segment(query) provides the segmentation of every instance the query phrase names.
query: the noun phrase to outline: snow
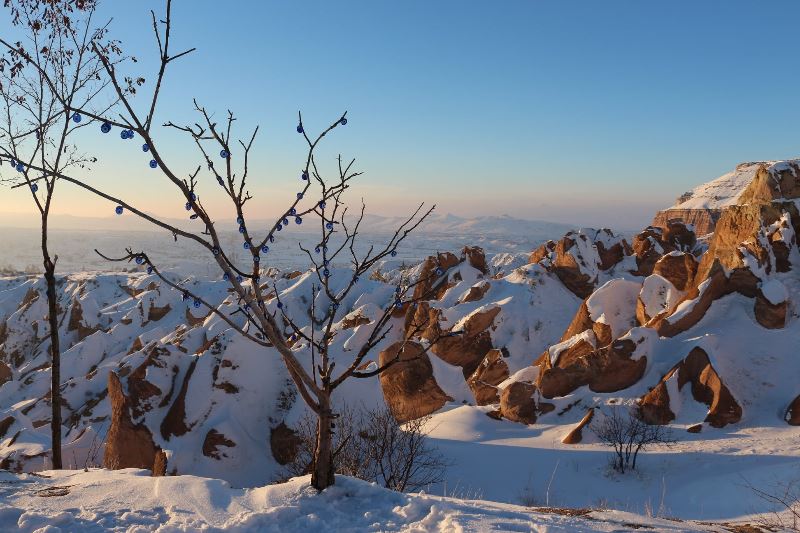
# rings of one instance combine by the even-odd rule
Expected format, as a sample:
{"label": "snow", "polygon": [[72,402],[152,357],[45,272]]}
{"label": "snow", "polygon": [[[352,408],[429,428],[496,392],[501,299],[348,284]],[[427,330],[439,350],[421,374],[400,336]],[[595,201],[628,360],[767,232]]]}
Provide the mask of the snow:
{"label": "snow", "polygon": [[193,476],[151,478],[146,471],[132,469],[109,471],[91,469],[87,471],[47,471],[37,475],[0,473],[0,530],[7,531],[54,533],[71,531],[180,532],[198,531],[217,532],[309,532],[313,531],[454,532],[487,531],[588,532],[608,532],[643,528],[669,532],[715,531],[714,525],[646,517],[627,512],[586,509],[581,516],[569,516],[556,509],[538,510],[517,505],[430,495],[396,493],[356,479],[338,475],[334,486],[319,494],[309,486],[309,476],[292,479],[285,483],[248,489],[234,489],[223,481]]}
{"label": "snow", "polygon": [[657,274],[654,274],[645,278],[639,297],[644,305],[645,311],[648,317],[652,318],[663,312],[670,312],[686,293],[677,289],[674,286],[669,280]]}
{"label": "snow", "polygon": [[622,279],[615,279],[607,282],[595,291],[586,301],[587,306],[591,319],[595,322],[605,324],[611,327],[613,337],[617,338],[636,324],[635,312],[637,299],[642,286],[640,282]]}
{"label": "snow", "polygon": [[783,303],[788,299],[788,293],[784,284],[777,279],[772,278],[765,281],[760,284],[760,288],[763,295],[771,304],[776,305]]}
{"label": "snow", "polygon": [[562,342],[552,346],[548,349],[551,365],[556,366],[560,355],[566,350],[574,346],[582,341],[588,343],[594,348],[596,348],[596,336],[592,330],[586,330]]}

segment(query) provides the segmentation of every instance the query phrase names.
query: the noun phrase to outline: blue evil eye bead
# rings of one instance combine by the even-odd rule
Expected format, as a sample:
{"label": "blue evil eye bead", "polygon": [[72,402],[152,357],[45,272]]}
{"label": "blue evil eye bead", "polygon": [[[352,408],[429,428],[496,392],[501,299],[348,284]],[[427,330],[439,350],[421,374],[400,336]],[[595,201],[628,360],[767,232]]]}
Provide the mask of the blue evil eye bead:
{"label": "blue evil eye bead", "polygon": [[291,208],[289,213],[290,215],[294,215],[296,214],[296,210],[295,208]]}
{"label": "blue evil eye bead", "polygon": [[12,159],[8,161],[12,167],[16,167],[17,163],[14,159]]}
{"label": "blue evil eye bead", "polygon": [[280,224],[278,224],[276,228],[277,231],[281,231],[283,228],[284,227]]}
{"label": "blue evil eye bead", "polygon": [[269,252],[269,246],[265,245],[261,247],[261,252],[265,254]]}
{"label": "blue evil eye bead", "polygon": [[296,224],[298,225],[302,224],[302,218],[298,216],[294,218]]}
{"label": "blue evil eye bead", "polygon": [[16,166],[16,170],[19,172],[23,172],[24,168],[24,167],[23,163],[19,162]]}
{"label": "blue evil eye bead", "polygon": [[197,200],[197,198],[196,194],[192,192],[191,194],[190,192],[190,200],[193,202]]}
{"label": "blue evil eye bead", "polygon": [[301,175],[301,179],[305,181],[308,180],[309,176],[307,172],[308,171],[303,171]]}
{"label": "blue evil eye bead", "polygon": [[150,149],[149,145],[146,143],[145,142],[142,146],[142,151],[144,152],[148,152]]}
{"label": "blue evil eye bead", "polygon": [[333,228],[333,223],[329,222],[327,224],[326,222],[326,227],[328,230],[332,230]]}
{"label": "blue evil eye bead", "polygon": [[158,164],[156,160],[152,159],[149,163],[150,168],[152,168],[154,169],[158,167]]}
{"label": "blue evil eye bead", "polygon": [[277,305],[278,308],[281,309],[283,308],[283,304],[282,302],[278,302]]}
{"label": "blue evil eye bead", "polygon": [[77,123],[81,122],[82,118],[82,116],[78,113],[77,112],[73,114],[72,117],[73,122]]}
{"label": "blue evil eye bead", "polygon": [[134,134],[133,130],[129,129],[127,131],[127,139],[132,139],[134,138]]}
{"label": "blue evil eye bead", "polygon": [[283,225],[288,225],[289,223],[289,222],[288,218],[284,218],[282,222]]}
{"label": "blue evil eye bead", "polygon": [[289,340],[291,342],[295,342],[297,340],[297,336],[295,334],[291,334],[293,335],[290,335]]}
{"label": "blue evil eye bead", "polygon": [[323,247],[323,251],[327,252],[328,250],[328,248],[325,244]]}
{"label": "blue evil eye bead", "polygon": [[193,302],[193,306],[196,308],[199,308],[201,306],[201,302],[197,299],[196,298]]}
{"label": "blue evil eye bead", "polygon": [[236,222],[237,220],[237,224],[241,225],[245,222],[244,221],[242,217],[237,217]]}
{"label": "blue evil eye bead", "polygon": [[135,262],[140,265],[144,263],[144,259],[142,256],[138,256],[135,258]]}
{"label": "blue evil eye bead", "polygon": [[212,250],[213,255],[219,255],[220,251],[219,248],[215,247],[213,247]]}
{"label": "blue evil eye bead", "polygon": [[359,282],[359,278],[358,276],[354,276],[353,281],[353,283],[357,283]]}
{"label": "blue evil eye bead", "polygon": [[109,133],[111,129],[111,124],[107,122],[104,122],[101,126],[101,132],[105,134]]}
{"label": "blue evil eye bead", "polygon": [[323,271],[323,275],[326,277],[329,277],[330,275],[330,271],[328,269],[324,269]]}
{"label": "blue evil eye bead", "polygon": [[396,300],[394,303],[395,307],[397,308],[401,308],[402,306],[403,305],[401,300]]}
{"label": "blue evil eye bead", "polygon": [[320,201],[319,203],[319,207],[322,209],[324,209],[326,206],[326,202],[324,201]]}
{"label": "blue evil eye bead", "polygon": [[239,233],[245,233],[246,229],[244,225],[240,225],[238,229],[239,231]]}
{"label": "blue evil eye bead", "polygon": [[297,133],[301,133],[300,134],[304,133],[304,129],[302,125],[303,124],[298,124],[296,129]]}
{"label": "blue evil eye bead", "polygon": [[248,242],[244,242],[243,244],[243,248],[246,250],[250,249],[251,247],[250,243]]}
{"label": "blue evil eye bead", "polygon": [[188,211],[190,211],[192,208],[192,204],[189,202],[188,201],[185,205],[185,209]]}
{"label": "blue evil eye bead", "polygon": [[329,260],[324,260],[323,264],[326,266],[330,265],[329,264]]}
{"label": "blue evil eye bead", "polygon": [[224,149],[220,151],[220,157],[224,159],[226,159],[228,158],[230,154],[225,150]]}
{"label": "blue evil eye bead", "polygon": [[224,273],[222,278],[224,282],[225,281],[229,281],[230,277],[228,273]]}
{"label": "blue evil eye bead", "polygon": [[260,257],[256,255],[256,256],[253,257],[253,262],[255,263],[259,263],[260,261]]}
{"label": "blue evil eye bead", "polygon": [[236,281],[239,283],[242,283],[243,281],[243,277],[241,275],[237,275],[236,277]]}
{"label": "blue evil eye bead", "polygon": [[270,235],[269,237],[269,241],[273,243],[274,243],[274,239],[275,240],[273,235]]}
{"label": "blue evil eye bead", "polygon": [[189,216],[190,220],[195,220],[200,216],[196,213]]}
{"label": "blue evil eye bead", "polygon": [[153,268],[152,266],[148,266],[147,269],[147,274],[152,274],[153,272]]}
{"label": "blue evil eye bead", "polygon": [[36,193],[38,190],[38,186],[36,183],[32,183],[34,184],[31,184],[30,188],[33,193]]}
{"label": "blue evil eye bead", "polygon": [[394,249],[393,252],[392,250],[390,254],[392,258],[397,256],[397,253]]}
{"label": "blue evil eye bead", "polygon": [[321,250],[320,247],[316,247],[315,249],[315,253],[319,254]]}
{"label": "blue evil eye bead", "polygon": [[348,121],[347,120],[347,119],[343,117],[342,119],[341,117],[340,124],[342,125],[346,125]]}
{"label": "blue evil eye bead", "polygon": [[435,271],[435,272],[437,276],[441,276],[443,274],[443,270],[441,268],[437,268]]}
{"label": "blue evil eye bead", "polygon": [[298,200],[303,198],[303,194],[302,192],[298,192],[297,194],[297,198]]}
{"label": "blue evil eye bead", "polygon": [[122,215],[124,210],[122,206],[117,206],[115,209],[115,213],[118,215]]}
{"label": "blue evil eye bead", "polygon": [[128,139],[128,131],[129,130],[125,129],[120,132],[120,138],[124,140]]}

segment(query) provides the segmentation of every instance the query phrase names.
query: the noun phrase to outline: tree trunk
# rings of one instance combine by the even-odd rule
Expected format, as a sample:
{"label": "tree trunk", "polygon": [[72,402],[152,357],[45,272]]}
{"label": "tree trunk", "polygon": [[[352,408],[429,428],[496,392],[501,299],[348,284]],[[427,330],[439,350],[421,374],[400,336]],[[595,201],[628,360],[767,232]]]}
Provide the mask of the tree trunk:
{"label": "tree trunk", "polygon": [[317,433],[317,438],[312,469],[312,474],[311,483],[313,487],[320,491],[330,486],[334,485],[334,474],[332,432],[333,414],[331,409],[330,392],[325,390],[319,397],[319,407]]}
{"label": "tree trunk", "polygon": [[51,405],[52,409],[51,424],[52,469],[62,469],[61,436],[61,414],[60,375],[60,347],[58,329],[57,299],[55,273],[55,263],[51,260],[47,246],[47,230],[45,221],[42,226],[42,248],[44,271],[44,275],[46,282],[46,292],[48,303],[48,315],[51,344]]}

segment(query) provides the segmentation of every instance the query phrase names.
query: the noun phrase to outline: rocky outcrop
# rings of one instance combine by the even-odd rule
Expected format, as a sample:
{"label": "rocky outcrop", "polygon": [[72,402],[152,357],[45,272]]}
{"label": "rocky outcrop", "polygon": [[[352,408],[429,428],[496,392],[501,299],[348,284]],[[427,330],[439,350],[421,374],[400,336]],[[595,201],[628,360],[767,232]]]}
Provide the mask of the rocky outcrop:
{"label": "rocky outcrop", "polygon": [[653,273],[661,276],[670,281],[675,288],[681,291],[688,290],[693,283],[698,267],[698,262],[691,253],[674,251],[663,256],[654,264]]}
{"label": "rocky outcrop", "polygon": [[539,409],[534,398],[536,391],[536,386],[530,383],[522,381],[516,381],[507,386],[503,391],[500,397],[500,410],[502,417],[512,421],[524,424],[532,424],[536,422]]}
{"label": "rocky outcrop", "polygon": [[703,349],[696,347],[688,354],[686,358],[671,369],[653,389],[640,399],[639,414],[644,421],[651,424],[666,424],[675,419],[675,413],[671,410],[669,393],[667,383],[671,380],[676,380],[677,390],[682,390],[685,385],[690,384],[693,398],[709,407],[708,413],[704,421],[715,427],[721,427],[740,421],[742,414],[741,408],[710,362],[708,355]]}
{"label": "rocky outcrop", "polygon": [[564,444],[577,444],[581,442],[583,437],[582,433],[583,429],[591,423],[594,415],[594,408],[589,408],[582,420],[560,441]]}
{"label": "rocky outcrop", "polygon": [[482,248],[475,246],[473,247],[465,246],[462,251],[462,261],[466,261],[471,266],[485,275],[489,272],[486,262],[485,253]]}
{"label": "rocky outcrop", "polygon": [[[434,344],[431,350],[434,354],[449,364],[461,367],[466,378],[473,374],[490,350],[493,348],[490,331],[494,321],[501,309],[498,305],[487,309],[479,310],[472,314],[464,321],[462,330],[457,334],[440,338],[438,342]],[[438,321],[431,325],[431,329],[425,332],[427,340],[432,340],[443,333]]]}
{"label": "rocky outcrop", "polygon": [[760,291],[755,300],[754,309],[754,315],[758,323],[762,326],[769,329],[779,329],[785,327],[788,306],[788,302],[784,300],[776,304],[773,303],[764,296]]}
{"label": "rocky outcrop", "polygon": [[222,448],[232,448],[236,446],[236,443],[231,440],[214,428],[208,431],[202,445],[202,453],[207,457],[213,458],[218,460],[224,457],[228,457],[227,453]]}
{"label": "rocky outcrop", "polygon": [[795,426],[800,426],[800,395],[798,395],[791,403],[787,409],[786,413],[785,418],[788,424]]}
{"label": "rocky outcrop", "polygon": [[142,424],[137,424],[132,421],[131,414],[131,402],[124,392],[119,378],[115,372],[109,372],[108,385],[108,397],[111,404],[111,423],[107,434],[103,462],[104,467],[110,469],[137,468],[153,470],[158,449],[153,440],[152,433]]}
{"label": "rocky outcrop", "polygon": [[498,349],[492,349],[487,354],[482,362],[469,378],[467,382],[475,398],[477,405],[487,405],[497,403],[499,400],[497,386],[509,377],[509,368],[507,364],[503,359],[502,351]]}
{"label": "rocky outcrop", "polygon": [[576,358],[559,358],[552,367],[549,360],[545,358],[540,369],[538,387],[545,398],[554,398],[568,395],[579,387],[584,386],[595,392],[616,392],[637,383],[644,373],[647,365],[646,356],[642,355],[637,358],[632,358],[636,348],[636,343],[629,339],[623,339]]}
{"label": "rocky outcrop", "polygon": [[448,401],[452,400],[437,384],[433,374],[433,368],[428,355],[420,344],[410,341],[398,341],[380,353],[378,364],[382,366],[397,358],[399,361],[380,374],[380,381],[385,400],[394,417],[401,422],[425,416],[439,409]]}
{"label": "rocky outcrop", "polygon": [[664,228],[672,221],[679,221],[686,225],[692,226],[697,235],[702,236],[713,232],[722,212],[722,209],[675,209],[673,208],[660,211],[655,215],[651,226]]}
{"label": "rocky outcrop", "polygon": [[272,429],[270,433],[270,448],[273,456],[278,464],[285,465],[291,462],[296,458],[301,442],[302,442],[297,432],[290,428],[282,421],[280,424]]}
{"label": "rocky outcrop", "polygon": [[423,263],[419,277],[420,281],[415,287],[413,297],[416,300],[438,300],[450,286],[448,283],[447,271],[455,266],[459,263],[459,259],[453,253],[445,252],[427,258]]}

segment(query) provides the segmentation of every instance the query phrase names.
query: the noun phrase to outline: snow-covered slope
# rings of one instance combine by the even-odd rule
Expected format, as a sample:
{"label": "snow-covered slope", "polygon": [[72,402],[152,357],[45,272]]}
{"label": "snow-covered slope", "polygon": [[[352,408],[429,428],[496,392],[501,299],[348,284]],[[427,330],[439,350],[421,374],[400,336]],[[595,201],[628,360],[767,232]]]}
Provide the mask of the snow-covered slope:
{"label": "snow-covered slope", "polygon": [[774,161],[766,162],[749,162],[738,164],[734,170],[699,186],[679,198],[677,202],[669,209],[720,209],[735,204],[742,193],[753,180],[759,168],[764,165],[768,167],[774,165]]}

